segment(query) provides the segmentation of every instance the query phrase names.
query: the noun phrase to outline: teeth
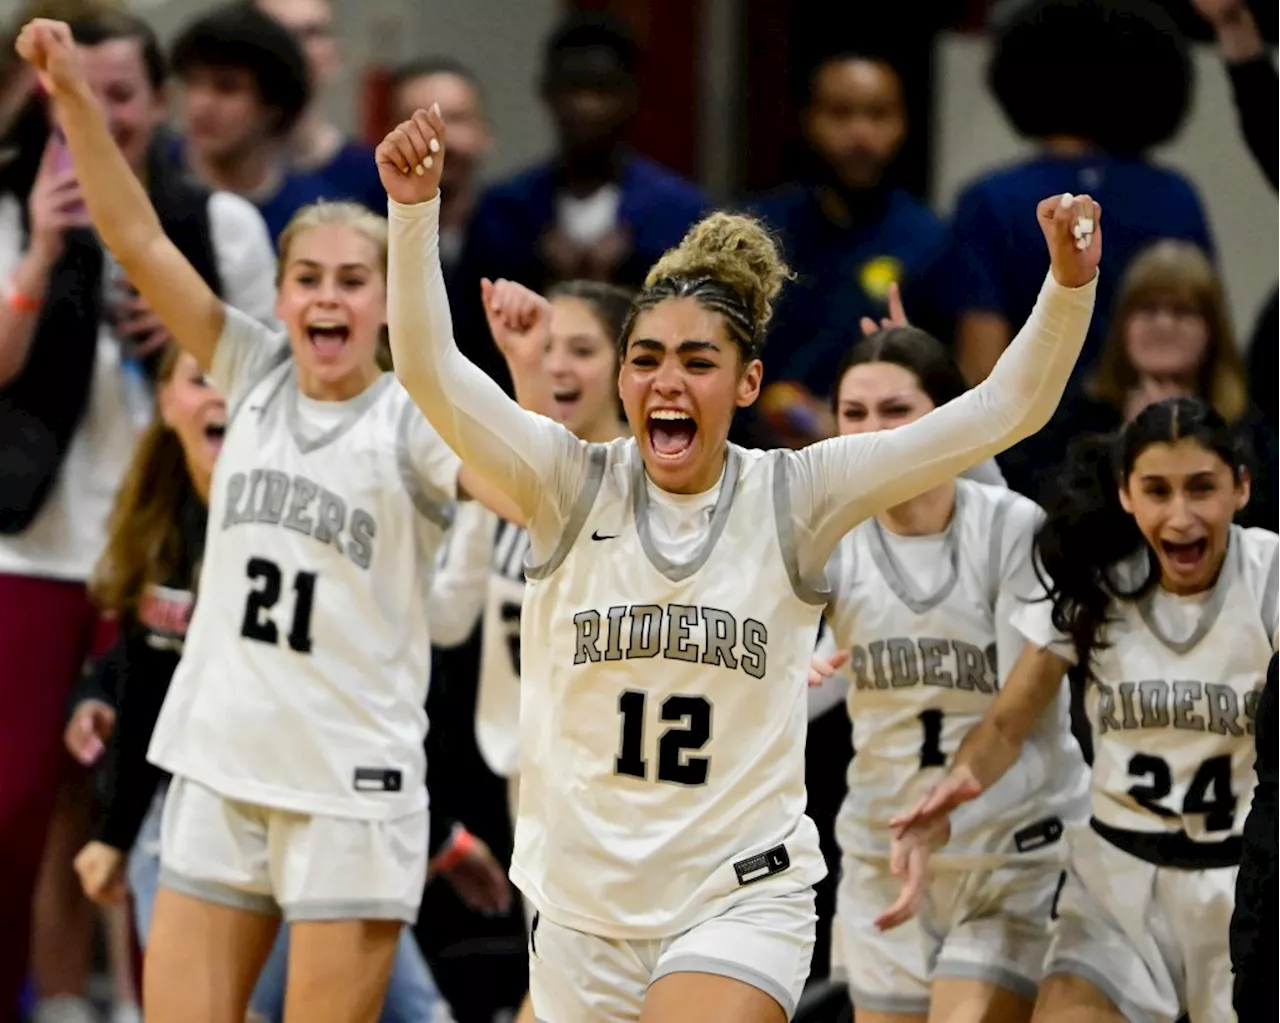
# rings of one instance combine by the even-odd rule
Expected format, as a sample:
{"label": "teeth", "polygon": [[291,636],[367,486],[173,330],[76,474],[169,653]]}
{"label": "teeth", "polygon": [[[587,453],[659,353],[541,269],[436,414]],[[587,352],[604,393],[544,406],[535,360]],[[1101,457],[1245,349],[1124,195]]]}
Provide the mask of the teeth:
{"label": "teeth", "polygon": [[678,452],[673,454],[665,454],[655,449],[654,448],[653,453],[659,460],[677,460],[683,457],[685,451]]}
{"label": "teeth", "polygon": [[342,329],[345,325],[340,323],[332,322],[318,322],[310,325],[308,329],[317,330],[333,330]]}
{"label": "teeth", "polygon": [[684,413],[676,410],[662,409],[651,411],[650,417],[655,419],[675,421],[684,420],[689,420],[691,417]]}

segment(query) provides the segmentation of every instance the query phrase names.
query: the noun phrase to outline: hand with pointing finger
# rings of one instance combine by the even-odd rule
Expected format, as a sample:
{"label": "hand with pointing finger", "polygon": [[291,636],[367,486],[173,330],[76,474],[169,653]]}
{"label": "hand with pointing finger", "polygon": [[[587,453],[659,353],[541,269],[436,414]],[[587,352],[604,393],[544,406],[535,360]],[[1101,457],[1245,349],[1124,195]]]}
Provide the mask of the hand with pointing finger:
{"label": "hand with pointing finger", "polygon": [[889,286],[887,297],[889,315],[879,321],[879,325],[870,317],[861,317],[860,326],[864,337],[869,337],[883,329],[910,326],[902,301],[898,283],[894,281]]}

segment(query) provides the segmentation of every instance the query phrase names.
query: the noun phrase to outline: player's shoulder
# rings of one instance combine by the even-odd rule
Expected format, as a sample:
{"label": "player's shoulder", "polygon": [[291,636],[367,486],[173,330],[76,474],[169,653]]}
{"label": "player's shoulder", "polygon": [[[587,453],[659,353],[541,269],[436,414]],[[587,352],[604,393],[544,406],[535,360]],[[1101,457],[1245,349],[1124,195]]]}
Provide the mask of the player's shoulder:
{"label": "player's shoulder", "polygon": [[1276,588],[1278,574],[1280,570],[1280,535],[1270,530],[1259,527],[1246,528],[1237,526],[1232,528],[1231,542],[1239,544],[1244,578],[1251,591],[1261,599]]}
{"label": "player's shoulder", "polygon": [[956,479],[957,496],[964,502],[965,516],[971,528],[987,536],[992,535],[992,530],[998,529],[1005,535],[1022,535],[1035,530],[1043,520],[1043,512],[1034,501],[1006,487],[961,477]]}

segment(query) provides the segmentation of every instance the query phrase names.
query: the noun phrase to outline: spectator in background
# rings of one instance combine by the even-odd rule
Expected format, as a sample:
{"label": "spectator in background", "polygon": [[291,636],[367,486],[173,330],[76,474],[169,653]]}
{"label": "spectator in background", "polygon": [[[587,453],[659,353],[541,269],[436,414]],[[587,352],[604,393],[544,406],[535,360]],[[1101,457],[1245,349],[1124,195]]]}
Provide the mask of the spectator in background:
{"label": "spectator in background", "polygon": [[459,340],[466,355],[510,390],[508,371],[488,338],[479,299],[481,278],[514,280],[542,293],[559,280],[586,279],[639,287],[648,269],[707,210],[708,201],[697,187],[629,149],[623,140],[638,103],[636,74],[640,56],[638,42],[623,23],[604,14],[577,12],[564,19],[547,40],[541,90],[557,131],[558,153],[551,159],[491,188],[481,199],[472,222],[459,279]]}
{"label": "spectator in background", "polygon": [[1023,211],[1044,195],[1058,192],[1089,193],[1105,208],[1108,255],[1100,270],[1096,311],[1077,369],[1077,385],[1096,361],[1116,286],[1133,254],[1161,237],[1189,240],[1213,255],[1205,213],[1193,186],[1178,173],[1151,164],[1141,154],[1176,133],[1188,107],[1192,72],[1185,46],[1170,18],[1151,0],[1110,0],[1106,3],[1065,3],[1060,0],[1034,0],[1011,6],[1007,20],[996,24],[995,52],[989,69],[989,85],[1017,133],[1037,143],[1032,157],[980,177],[959,196],[953,226],[958,266],[952,277],[956,289],[958,359],[971,384],[984,379],[1012,336],[1011,325],[1023,322],[1034,304],[1044,271],[1040,240],[1033,223],[1029,232]]}
{"label": "spectator in background", "polygon": [[[1231,83],[1242,134],[1256,161],[1274,189],[1280,174],[1280,142],[1276,127],[1280,117],[1280,79],[1255,20],[1244,0],[1193,0],[1195,8],[1212,25]],[[1275,428],[1280,422],[1276,382],[1280,322],[1277,311],[1277,293],[1274,288],[1254,327],[1248,350],[1248,364],[1252,399]]]}
{"label": "spectator in background", "polygon": [[[0,207],[0,280],[4,281],[0,328],[0,698],[0,837],[6,885],[19,892],[32,891],[62,756],[60,737],[68,694],[83,664],[96,617],[85,586],[105,540],[107,515],[129,459],[139,426],[150,410],[148,374],[168,336],[88,231],[75,177],[62,144],[44,128],[44,139],[27,135],[4,173]],[[271,316],[275,260],[261,219],[243,199],[193,185],[172,170],[156,131],[164,117],[165,63],[147,23],[118,12],[74,24],[88,79],[131,168],[146,185],[172,240],[226,299],[255,316]],[[26,961],[29,900],[4,898],[0,900],[0,1014],[15,1004]],[[39,108],[19,119],[24,126],[38,125]]]}
{"label": "spectator in background", "polygon": [[386,195],[378,177],[372,147],[349,137],[328,119],[320,108],[320,97],[337,76],[342,65],[333,26],[333,9],[329,0],[256,0],[256,6],[292,32],[304,55],[308,68],[311,99],[292,130],[289,147],[294,170],[319,176],[329,188],[329,198],[355,201],[382,215],[386,210]]}
{"label": "spectator in background", "polygon": [[442,265],[447,284],[451,283],[459,262],[478,197],[480,166],[491,147],[492,141],[479,81],[467,67],[447,58],[429,57],[405,63],[393,71],[391,85],[391,120],[393,124],[409,119],[415,110],[438,104],[448,132],[448,156],[440,186],[440,244]]}
{"label": "spectator in background", "polygon": [[[810,410],[811,416],[770,416],[779,439],[797,445],[831,434],[826,402],[840,361],[851,343],[861,335],[860,322],[865,316],[877,321],[886,314],[890,287],[898,282],[916,321],[939,331],[940,292],[931,273],[946,248],[946,227],[928,208],[885,178],[909,130],[902,84],[894,67],[882,58],[841,52],[819,61],[807,78],[801,121],[810,163],[805,178],[753,203],[753,211],[777,229],[796,278],[785,287],[770,332],[769,379],[804,389],[779,403],[776,384],[762,395],[761,411],[779,407],[794,412],[797,400]],[[766,443],[774,437],[756,436],[751,439]]]}
{"label": "spectator in background", "polygon": [[311,96],[306,60],[289,30],[249,4],[231,3],[189,22],[173,43],[171,62],[184,90],[182,125],[185,138],[177,156],[207,187],[234,192],[253,202],[265,221],[272,239],[278,236],[298,209],[329,195],[331,191],[320,177],[294,172],[290,167],[289,141],[292,130],[307,107]]}
{"label": "spectator in background", "polygon": [[1204,399],[1245,439],[1253,455],[1251,500],[1237,518],[1242,525],[1262,527],[1275,532],[1280,524],[1280,507],[1277,503],[1277,437],[1274,429],[1250,403],[1245,372],[1237,350],[1222,285],[1207,257],[1192,243],[1163,239],[1132,259],[1116,294],[1104,346],[1095,372],[1086,382],[1084,395],[1061,407],[1049,427],[1020,447],[1023,457],[1004,466],[1011,485],[1037,497],[1060,469],[1070,440],[1084,433],[1110,433],[1135,417],[1146,405],[1169,397],[1186,396]]}

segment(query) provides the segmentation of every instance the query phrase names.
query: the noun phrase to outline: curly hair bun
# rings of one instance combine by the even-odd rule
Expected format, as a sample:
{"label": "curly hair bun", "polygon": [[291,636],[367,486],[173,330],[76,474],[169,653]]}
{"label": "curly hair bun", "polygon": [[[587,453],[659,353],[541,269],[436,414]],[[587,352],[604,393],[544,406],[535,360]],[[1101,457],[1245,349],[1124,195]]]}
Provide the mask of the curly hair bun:
{"label": "curly hair bun", "polygon": [[646,278],[645,286],[650,287],[665,279],[686,279],[711,278],[732,289],[744,300],[754,319],[757,334],[763,333],[772,313],[773,304],[785,281],[794,276],[783,260],[778,245],[760,221],[744,215],[717,212],[709,215],[690,228],[678,247],[667,251],[652,268]]}

